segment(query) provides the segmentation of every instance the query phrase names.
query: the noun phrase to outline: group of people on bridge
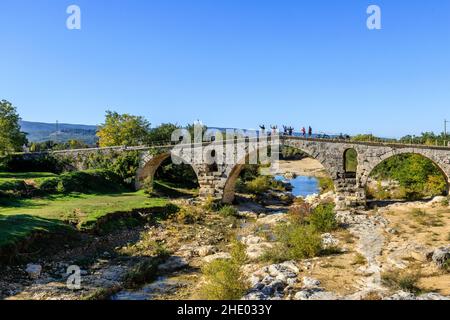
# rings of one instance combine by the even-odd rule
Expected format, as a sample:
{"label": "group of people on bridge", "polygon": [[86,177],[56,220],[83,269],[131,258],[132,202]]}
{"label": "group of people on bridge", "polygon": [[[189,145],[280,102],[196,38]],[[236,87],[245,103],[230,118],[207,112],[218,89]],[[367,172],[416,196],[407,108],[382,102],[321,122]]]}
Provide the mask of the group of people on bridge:
{"label": "group of people on bridge", "polygon": [[[294,127],[290,126],[283,125],[283,135],[286,136],[293,136],[294,134]],[[302,127],[300,130],[302,136],[304,137],[308,134],[309,137],[312,137],[313,133],[313,130],[311,126],[308,127],[308,132],[307,132],[305,127]],[[277,133],[278,127],[277,125],[270,125],[271,132],[270,130],[267,135],[275,134]],[[261,125],[259,126],[262,132],[265,133],[266,131],[266,127],[265,125]]]}

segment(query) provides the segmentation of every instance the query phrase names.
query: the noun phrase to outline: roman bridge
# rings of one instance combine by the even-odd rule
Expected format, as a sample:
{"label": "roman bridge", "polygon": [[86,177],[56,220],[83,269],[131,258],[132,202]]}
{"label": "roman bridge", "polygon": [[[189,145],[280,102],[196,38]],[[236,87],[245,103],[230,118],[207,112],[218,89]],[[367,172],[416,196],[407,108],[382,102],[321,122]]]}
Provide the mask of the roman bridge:
{"label": "roman bridge", "polygon": [[[233,161],[214,162],[217,157],[229,155],[230,149],[224,151],[223,142],[207,142],[195,145],[175,145],[136,147],[122,147],[59,151],[52,152],[54,156],[62,155],[71,157],[79,163],[78,169],[83,169],[83,157],[94,152],[99,153],[138,151],[140,155],[140,165],[136,175],[135,182],[136,188],[142,187],[144,181],[151,181],[159,166],[170,157],[175,160],[191,165],[197,176],[200,188],[199,197],[204,198],[211,196],[225,203],[233,202],[236,181],[245,164],[257,153],[258,149],[271,148],[272,152],[271,159],[275,162],[278,155],[276,150],[282,146],[288,146],[300,150],[320,162],[333,181],[336,194],[336,203],[339,208],[358,207],[366,204],[365,188],[370,174],[379,163],[393,156],[401,154],[419,154],[429,159],[441,170],[447,181],[447,190],[450,183],[450,148],[419,145],[413,145],[367,142],[355,142],[347,140],[320,139],[285,136],[280,136],[275,145],[269,145],[269,141],[260,142],[256,145],[245,144],[244,152],[239,153],[234,146],[232,150],[234,157]],[[356,172],[349,172],[345,166],[346,153],[350,150],[356,151],[357,157],[357,165]],[[195,156],[197,148],[205,158]]]}

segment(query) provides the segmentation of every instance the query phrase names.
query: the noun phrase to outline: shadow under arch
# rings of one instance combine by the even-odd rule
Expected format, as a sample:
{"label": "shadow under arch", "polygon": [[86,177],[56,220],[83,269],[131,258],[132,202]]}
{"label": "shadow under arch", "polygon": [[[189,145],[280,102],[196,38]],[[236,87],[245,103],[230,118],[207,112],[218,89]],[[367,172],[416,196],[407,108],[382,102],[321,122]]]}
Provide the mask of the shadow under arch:
{"label": "shadow under arch", "polygon": [[181,164],[182,163],[191,167],[195,174],[198,182],[199,180],[199,175],[197,169],[189,163],[185,161],[180,157],[176,156],[169,152],[161,154],[152,157],[143,165],[141,169],[139,169],[137,174],[135,186],[138,190],[142,188],[146,179],[150,178],[152,183],[153,183],[156,172],[167,159],[172,158],[170,159],[177,158]]}
{"label": "shadow under arch", "polygon": [[375,169],[385,161],[398,156],[405,155],[418,155],[432,162],[433,164],[444,178],[446,182],[446,187],[445,194],[449,196],[450,184],[450,171],[447,173],[438,159],[436,159],[432,156],[431,156],[420,150],[414,149],[416,150],[407,149],[409,150],[403,150],[399,149],[394,152],[389,152],[381,156],[379,161],[372,165],[369,169],[365,171],[361,178],[361,183],[362,187],[366,188],[367,186],[368,180]]}
{"label": "shadow under arch", "polygon": [[[247,153],[245,157],[239,161],[231,169],[227,174],[227,179],[224,187],[222,199],[222,203],[226,204],[230,204],[234,201],[235,197],[235,190],[236,182],[249,159],[261,150],[261,148],[259,148],[250,153]],[[314,152],[306,148],[302,148],[294,145],[286,144],[280,144],[280,146],[287,146],[293,148],[302,152],[307,155],[307,157],[315,160],[319,162],[325,171],[327,175],[331,178],[332,177],[330,167],[329,169],[324,159],[320,158],[320,156],[315,157],[313,156]]]}

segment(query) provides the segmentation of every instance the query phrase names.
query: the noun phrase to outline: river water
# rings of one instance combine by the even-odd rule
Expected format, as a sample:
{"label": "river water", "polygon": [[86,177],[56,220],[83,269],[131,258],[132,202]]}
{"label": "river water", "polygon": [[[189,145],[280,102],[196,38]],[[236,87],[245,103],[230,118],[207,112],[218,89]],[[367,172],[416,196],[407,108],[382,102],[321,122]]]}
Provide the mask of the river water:
{"label": "river water", "polygon": [[289,182],[293,186],[292,194],[297,197],[302,196],[300,197],[305,197],[309,195],[318,194],[320,193],[319,181],[316,177],[302,176],[298,176],[293,179],[286,179],[283,175],[274,176],[277,181]]}

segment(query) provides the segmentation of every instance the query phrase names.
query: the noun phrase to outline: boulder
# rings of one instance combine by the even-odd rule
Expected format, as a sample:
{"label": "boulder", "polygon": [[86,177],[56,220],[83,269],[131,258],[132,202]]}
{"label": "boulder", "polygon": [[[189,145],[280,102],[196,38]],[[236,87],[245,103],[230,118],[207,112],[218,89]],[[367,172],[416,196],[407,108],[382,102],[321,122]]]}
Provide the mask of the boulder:
{"label": "boulder", "polygon": [[321,235],[322,240],[322,244],[325,249],[332,247],[338,246],[339,240],[335,239],[330,233],[325,233]]}
{"label": "boulder", "polygon": [[316,288],[320,286],[321,282],[318,280],[313,278],[307,277],[303,277],[303,287],[306,288]]}
{"label": "boulder", "polygon": [[214,246],[208,245],[206,246],[202,246],[196,249],[195,252],[201,257],[205,257],[213,254],[216,252],[216,248]]}
{"label": "boulder", "polygon": [[27,270],[25,270],[30,278],[35,280],[39,278],[41,274],[42,270],[42,266],[38,264],[27,264],[26,269]]}
{"label": "boulder", "polygon": [[433,251],[432,251],[427,254],[427,258],[429,261],[433,261],[438,267],[442,268],[447,261],[450,257],[450,246],[445,246],[447,247],[442,247],[438,248]]}
{"label": "boulder", "polygon": [[217,259],[230,259],[231,257],[232,256],[228,253],[224,252],[220,252],[212,255],[209,255],[203,258],[203,261],[207,263],[209,263]]}

